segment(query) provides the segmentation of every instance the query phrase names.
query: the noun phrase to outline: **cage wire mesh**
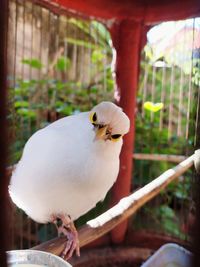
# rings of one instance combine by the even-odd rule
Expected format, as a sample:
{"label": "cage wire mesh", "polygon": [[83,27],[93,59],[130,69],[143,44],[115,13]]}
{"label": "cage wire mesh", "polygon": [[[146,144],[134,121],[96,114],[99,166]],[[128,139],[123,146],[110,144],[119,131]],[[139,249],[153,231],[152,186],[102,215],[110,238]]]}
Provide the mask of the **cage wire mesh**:
{"label": "cage wire mesh", "polygon": [[[30,1],[20,0],[10,0],[8,47],[9,113],[8,119],[10,126],[9,136],[11,143],[9,164],[17,163],[20,158],[23,147],[30,135],[38,129],[61,117],[88,110],[97,103],[103,100],[113,100],[113,82],[110,65],[112,58],[112,52],[109,45],[110,37],[103,25],[97,22],[78,19],[68,14],[64,14],[58,5],[55,12]],[[140,84],[137,97],[136,135],[135,153],[186,155],[192,153],[198,121],[197,110],[199,95],[200,78],[199,63],[200,25],[199,18],[187,21],[170,22],[175,32],[161,30],[163,34],[162,38],[156,40],[157,33],[151,34],[142,54],[140,78]],[[183,239],[187,237],[190,230],[190,221],[193,214],[193,201],[191,193],[192,179],[192,171],[188,171],[185,175],[169,186],[167,190],[136,214],[133,221],[133,229],[147,229],[173,235]],[[56,232],[53,226],[36,224],[21,211],[13,207],[11,215],[11,226],[12,248],[28,248],[55,236]],[[175,164],[165,161],[134,160],[133,190],[141,187]],[[81,223],[105,210],[105,206],[100,205],[82,219]],[[165,25],[161,24],[156,29]],[[149,33],[155,31],[155,27]]]}
{"label": "cage wire mesh", "polygon": [[[141,64],[140,85],[137,98],[138,104],[136,123],[136,130],[135,153],[154,154],[181,155],[187,156],[193,153],[197,132],[199,101],[200,79],[200,18],[195,18],[188,20],[163,23],[151,29],[148,33],[148,42],[143,51]],[[148,204],[143,207],[134,217],[133,224],[134,229],[148,230],[158,233],[163,233],[177,237],[183,240],[190,238],[191,231],[194,220],[194,203],[192,194],[193,174],[191,169],[183,175],[179,177],[177,181],[170,184],[166,190]],[[135,160],[133,184],[135,189],[143,186],[147,183],[161,174],[166,170],[176,165],[166,160],[164,162],[158,155],[158,161],[142,160]]]}

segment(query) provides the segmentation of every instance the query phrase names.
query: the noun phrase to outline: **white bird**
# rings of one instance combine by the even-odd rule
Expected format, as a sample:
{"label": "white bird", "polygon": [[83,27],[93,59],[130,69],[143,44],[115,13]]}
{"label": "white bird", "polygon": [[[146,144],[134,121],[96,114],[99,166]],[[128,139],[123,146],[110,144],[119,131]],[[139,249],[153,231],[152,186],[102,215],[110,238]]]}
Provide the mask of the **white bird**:
{"label": "white bird", "polygon": [[[85,112],[60,119],[35,133],[30,138],[25,145],[22,157],[12,175],[9,187],[9,192],[13,202],[35,221],[41,223],[53,222],[57,225],[58,233],[66,235],[68,240],[62,256],[66,259],[70,258],[75,250],[77,255],[79,255],[79,245],[77,232],[75,227],[73,221],[94,207],[96,203],[104,199],[108,191],[116,180],[119,170],[119,156],[123,142],[122,138],[129,130],[130,122],[127,116],[121,108],[110,102],[102,102],[96,106],[89,112]],[[62,224],[59,227],[57,219],[61,220]]]}

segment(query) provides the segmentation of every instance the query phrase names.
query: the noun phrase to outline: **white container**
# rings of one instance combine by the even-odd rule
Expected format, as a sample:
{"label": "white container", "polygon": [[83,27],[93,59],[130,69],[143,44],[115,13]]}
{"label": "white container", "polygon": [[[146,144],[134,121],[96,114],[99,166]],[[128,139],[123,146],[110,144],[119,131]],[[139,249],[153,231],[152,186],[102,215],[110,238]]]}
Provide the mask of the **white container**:
{"label": "white container", "polygon": [[141,267],[190,267],[191,265],[192,257],[192,253],[182,247],[178,245],[173,243],[169,243],[169,244],[164,245],[151,256],[146,262],[141,265]]}
{"label": "white container", "polygon": [[50,253],[34,250],[12,250],[14,251],[9,251],[7,252],[8,260],[8,266],[11,267],[73,267],[70,264],[61,258]]}

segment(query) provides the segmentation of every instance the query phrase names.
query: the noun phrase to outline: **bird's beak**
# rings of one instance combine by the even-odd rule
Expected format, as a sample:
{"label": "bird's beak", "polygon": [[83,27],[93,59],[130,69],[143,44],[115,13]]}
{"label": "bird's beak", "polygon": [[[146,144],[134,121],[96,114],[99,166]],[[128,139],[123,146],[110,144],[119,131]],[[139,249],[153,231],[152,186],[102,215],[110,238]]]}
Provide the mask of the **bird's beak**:
{"label": "bird's beak", "polygon": [[98,128],[96,129],[96,133],[95,140],[105,139],[103,138],[107,135],[106,134],[108,127],[107,125],[104,126],[100,128]]}

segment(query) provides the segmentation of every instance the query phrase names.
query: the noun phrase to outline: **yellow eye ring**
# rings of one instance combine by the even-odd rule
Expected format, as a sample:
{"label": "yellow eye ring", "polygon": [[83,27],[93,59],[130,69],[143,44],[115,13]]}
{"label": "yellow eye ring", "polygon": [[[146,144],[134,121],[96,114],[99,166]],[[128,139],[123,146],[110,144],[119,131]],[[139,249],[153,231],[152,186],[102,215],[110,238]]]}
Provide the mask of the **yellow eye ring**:
{"label": "yellow eye ring", "polygon": [[89,116],[90,122],[92,123],[96,123],[97,121],[97,117],[96,112],[91,112]]}
{"label": "yellow eye ring", "polygon": [[121,134],[113,134],[115,135],[111,135],[111,139],[113,142],[117,142],[122,136]]}

